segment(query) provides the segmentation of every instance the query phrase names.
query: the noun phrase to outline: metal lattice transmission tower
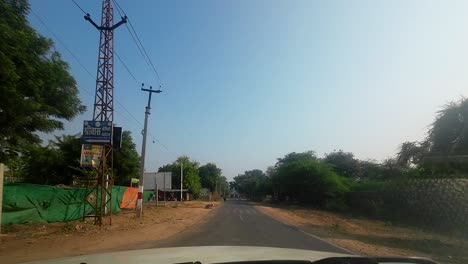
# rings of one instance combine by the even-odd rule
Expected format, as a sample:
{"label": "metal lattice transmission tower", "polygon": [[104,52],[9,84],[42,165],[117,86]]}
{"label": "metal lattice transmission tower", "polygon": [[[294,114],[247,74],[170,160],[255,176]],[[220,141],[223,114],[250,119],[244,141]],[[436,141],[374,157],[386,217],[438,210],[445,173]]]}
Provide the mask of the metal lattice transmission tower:
{"label": "metal lattice transmission tower", "polygon": [[[98,60],[96,82],[95,98],[93,116],[93,121],[110,122],[113,128],[114,110],[114,29],[127,22],[127,18],[123,17],[120,22],[114,25],[113,9],[111,0],[103,0],[102,7],[101,25],[99,27],[92,19],[88,13],[84,18],[88,21],[100,32],[100,38]],[[95,177],[89,178],[88,189],[87,202],[93,210],[91,213],[84,213],[84,217],[94,217],[96,224],[102,224],[102,217],[107,214],[111,214],[112,206],[111,207],[112,195],[113,177],[112,173],[113,163],[113,147],[111,141],[103,147],[102,159],[99,165],[96,169]],[[91,195],[95,199],[88,199]]]}

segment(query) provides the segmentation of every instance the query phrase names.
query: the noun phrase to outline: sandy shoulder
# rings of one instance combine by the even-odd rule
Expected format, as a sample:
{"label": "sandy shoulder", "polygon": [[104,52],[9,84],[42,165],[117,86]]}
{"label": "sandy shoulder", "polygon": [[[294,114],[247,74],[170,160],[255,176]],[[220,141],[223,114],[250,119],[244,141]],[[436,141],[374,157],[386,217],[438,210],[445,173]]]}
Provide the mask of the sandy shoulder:
{"label": "sandy shoulder", "polygon": [[468,263],[468,241],[454,238],[446,235],[437,234],[412,228],[408,228],[393,226],[385,222],[365,219],[352,218],[342,215],[319,210],[299,208],[282,208],[259,205],[255,207],[262,212],[274,218],[286,223],[299,227],[305,231],[315,235],[326,241],[354,252],[359,255],[372,256],[415,256],[432,258],[443,263]]}
{"label": "sandy shoulder", "polygon": [[212,211],[221,204],[214,202],[214,209],[205,209],[206,202],[187,202],[182,205],[171,204],[166,207],[156,207],[150,204],[145,204],[143,219],[136,219],[134,211],[124,211],[112,217],[112,226],[106,224],[99,228],[89,223],[84,223],[80,221],[74,221],[63,223],[54,223],[42,225],[18,225],[5,228],[7,233],[0,236],[0,263],[14,263],[55,258],[133,249],[138,243],[163,240],[190,228],[203,223],[210,217]]}

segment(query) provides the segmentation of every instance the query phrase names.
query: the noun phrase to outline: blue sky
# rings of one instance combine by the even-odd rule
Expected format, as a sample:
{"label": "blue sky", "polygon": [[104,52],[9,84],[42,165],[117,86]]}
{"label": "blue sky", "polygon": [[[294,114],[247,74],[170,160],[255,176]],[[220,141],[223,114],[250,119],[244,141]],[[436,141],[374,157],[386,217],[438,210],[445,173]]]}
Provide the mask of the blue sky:
{"label": "blue sky", "polygon": [[[381,160],[394,155],[402,141],[423,139],[436,111],[447,102],[468,95],[468,30],[467,1],[308,1],[251,0],[225,1],[209,0],[136,1],[118,0],[132,22],[161,77],[161,84],[144,61],[124,25],[115,31],[115,48],[137,79],[133,80],[120,62],[116,60],[115,73],[116,123],[131,131],[140,152],[141,146],[141,132],[147,95],[139,90],[141,82],[154,87],[162,86],[163,93],[153,97],[152,112],[149,123],[147,170],[152,171],[182,155],[187,155],[201,163],[215,162],[229,178],[250,169],[264,169],[289,152],[315,151],[321,156],[336,149],[353,152],[358,158]],[[47,24],[48,30],[32,14],[29,21],[40,33],[55,40],[56,48],[71,65],[71,71],[80,86],[81,99],[88,107],[88,112],[66,125],[66,130],[58,133],[80,133],[83,119],[92,119],[95,81],[51,34],[55,33],[93,75],[96,71],[99,34],[83,17],[82,13],[71,1],[45,0],[30,0],[33,12]],[[96,21],[100,21],[100,1],[76,0]],[[156,138],[164,145],[152,141]]]}

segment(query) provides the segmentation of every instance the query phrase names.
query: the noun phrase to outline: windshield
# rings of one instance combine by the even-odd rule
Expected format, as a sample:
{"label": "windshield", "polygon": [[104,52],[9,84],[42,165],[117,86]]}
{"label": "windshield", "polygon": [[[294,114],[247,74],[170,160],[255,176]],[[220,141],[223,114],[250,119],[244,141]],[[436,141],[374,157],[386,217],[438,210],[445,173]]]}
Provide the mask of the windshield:
{"label": "windshield", "polygon": [[135,262],[176,263],[195,262],[210,263],[275,260],[316,261],[336,257],[371,257],[374,262],[382,257],[418,258],[453,264],[468,263],[468,74],[467,1],[410,0],[381,1],[303,0],[174,1],[74,0],[0,0],[0,263],[15,263],[31,261],[53,262],[72,257],[81,263],[106,262],[115,258]]}

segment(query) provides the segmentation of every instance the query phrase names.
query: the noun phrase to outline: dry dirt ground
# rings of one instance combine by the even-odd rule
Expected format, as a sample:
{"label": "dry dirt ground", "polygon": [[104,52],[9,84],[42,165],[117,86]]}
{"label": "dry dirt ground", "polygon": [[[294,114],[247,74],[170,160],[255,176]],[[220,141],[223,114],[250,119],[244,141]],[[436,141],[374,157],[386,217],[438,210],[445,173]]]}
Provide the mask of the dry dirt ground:
{"label": "dry dirt ground", "polygon": [[318,210],[299,208],[301,207],[274,207],[267,205],[257,205],[256,208],[265,213],[283,222],[297,226],[305,231],[318,236],[324,240],[347,249],[359,255],[402,256],[418,256],[431,258],[441,263],[452,264],[468,263],[468,241],[406,227],[398,227],[384,222],[365,219],[352,218],[342,215]]}
{"label": "dry dirt ground", "polygon": [[[145,204],[143,219],[136,219],[134,210],[128,210],[112,216],[112,225],[107,224],[109,219],[105,219],[102,227],[95,226],[92,222],[73,221],[62,223],[54,223],[38,225],[21,225],[5,226],[1,229],[4,234],[0,235],[0,263],[4,264],[64,257],[115,251],[137,249],[141,243],[162,240],[187,229],[193,225],[203,223],[209,217],[212,210],[219,206],[219,202],[185,202],[181,205],[168,203],[166,207],[157,207],[153,204]],[[205,208],[207,204],[213,204],[212,208]]]}

